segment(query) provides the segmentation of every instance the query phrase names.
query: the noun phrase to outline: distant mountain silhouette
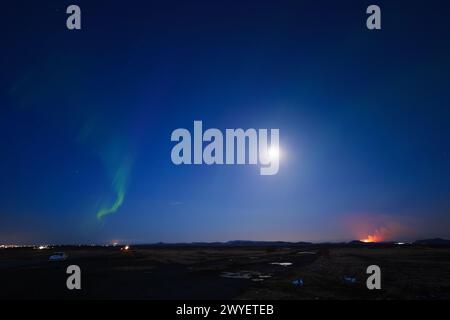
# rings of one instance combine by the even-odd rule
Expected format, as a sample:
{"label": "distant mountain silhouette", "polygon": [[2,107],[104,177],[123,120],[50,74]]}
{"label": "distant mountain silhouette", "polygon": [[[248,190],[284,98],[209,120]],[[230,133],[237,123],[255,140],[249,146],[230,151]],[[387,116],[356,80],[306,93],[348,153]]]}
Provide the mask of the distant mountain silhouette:
{"label": "distant mountain silhouette", "polygon": [[346,244],[353,245],[364,245],[368,244],[364,242],[359,240],[353,240],[349,242]]}
{"label": "distant mountain silhouette", "polygon": [[[397,242],[391,241],[367,243],[359,240],[354,240],[347,242],[328,242],[322,243],[300,242],[272,241],[233,240],[232,240],[225,242],[201,242],[179,243],[164,243],[162,242],[150,244],[138,244],[133,246],[138,247],[301,247],[312,246],[316,247],[321,246],[328,246],[337,247],[341,246],[358,247],[375,247],[398,246]],[[431,239],[418,240],[412,243],[409,243],[405,245],[418,245],[441,246],[450,246],[450,240],[447,240],[439,238]]]}
{"label": "distant mountain silhouette", "polygon": [[143,247],[177,247],[175,246],[184,247],[285,247],[306,246],[314,244],[310,242],[296,242],[274,241],[262,241],[240,240],[231,240],[233,241],[221,242],[202,242],[180,243],[165,243],[161,242],[150,244],[139,244],[134,246]]}
{"label": "distant mountain silhouette", "polygon": [[418,240],[413,243],[416,245],[450,245],[450,240],[443,239],[439,238],[433,238],[435,239],[430,239]]}
{"label": "distant mountain silhouette", "polygon": [[295,242],[275,241],[261,241],[241,240],[232,240],[234,241],[229,241],[225,243],[225,245],[230,246],[297,246],[306,245],[310,245],[313,243],[307,242]]}
{"label": "distant mountain silhouette", "polygon": [[352,240],[352,241],[345,243],[344,244],[344,245],[353,246],[353,247],[358,246],[371,246],[371,247],[375,246],[379,247],[380,246],[391,246],[396,245],[396,242],[392,241],[373,242],[365,242],[358,240]]}

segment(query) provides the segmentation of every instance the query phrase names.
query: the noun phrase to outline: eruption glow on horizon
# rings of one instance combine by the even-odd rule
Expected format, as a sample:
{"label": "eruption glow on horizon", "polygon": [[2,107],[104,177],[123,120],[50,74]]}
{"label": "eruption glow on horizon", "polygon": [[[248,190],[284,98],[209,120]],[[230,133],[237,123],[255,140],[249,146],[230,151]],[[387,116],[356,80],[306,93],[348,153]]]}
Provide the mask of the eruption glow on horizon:
{"label": "eruption glow on horizon", "polygon": [[359,241],[367,243],[383,242],[388,241],[395,241],[412,238],[414,234],[414,230],[413,226],[416,224],[415,220],[405,216],[399,216],[384,214],[358,214],[354,215],[349,215],[346,217],[346,221],[349,231],[354,235],[354,239],[359,239]]}
{"label": "eruption glow on horizon", "polygon": [[366,239],[361,239],[360,241],[367,243],[371,243],[384,241],[382,240],[384,239],[376,234],[372,235],[368,235]]}

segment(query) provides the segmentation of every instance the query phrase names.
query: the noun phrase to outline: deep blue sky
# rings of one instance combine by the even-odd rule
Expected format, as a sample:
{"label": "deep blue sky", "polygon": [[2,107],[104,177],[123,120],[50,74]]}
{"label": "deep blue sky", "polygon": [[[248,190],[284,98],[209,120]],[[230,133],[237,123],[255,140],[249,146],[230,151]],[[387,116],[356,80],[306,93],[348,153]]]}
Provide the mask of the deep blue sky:
{"label": "deep blue sky", "polygon": [[[0,242],[50,243],[221,241],[236,239],[310,241],[348,240],[379,232],[386,239],[408,240],[423,237],[450,237],[450,47],[448,17],[450,9],[449,1],[282,1],[77,1],[6,1],[1,6],[0,141]],[[179,126],[192,130],[193,120],[202,120],[206,128],[279,128],[282,157],[278,176],[259,176],[259,166],[174,166],[170,159],[170,133]],[[120,173],[126,198],[118,210],[99,221],[95,215],[102,206],[110,206],[116,198],[114,179]],[[365,28],[366,7],[374,2],[382,7],[382,31],[371,32]],[[82,8],[82,31],[67,31],[65,8],[74,2]]]}

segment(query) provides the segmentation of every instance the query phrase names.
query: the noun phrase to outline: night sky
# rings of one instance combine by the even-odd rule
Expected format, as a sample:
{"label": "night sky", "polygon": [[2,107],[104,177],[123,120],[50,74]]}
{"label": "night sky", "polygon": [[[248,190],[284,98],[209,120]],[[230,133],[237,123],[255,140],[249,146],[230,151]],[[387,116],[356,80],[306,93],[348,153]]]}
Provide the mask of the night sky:
{"label": "night sky", "polygon": [[[130,243],[247,240],[328,241],[361,239],[373,234],[385,240],[401,241],[432,237],[450,238],[450,53],[449,28],[450,3],[446,1],[326,1],[322,0],[194,1],[3,1],[1,6],[0,141],[0,243],[109,243],[117,241]],[[174,165],[171,160],[171,132],[177,128],[193,129],[193,120],[202,120],[204,128],[279,128],[281,155],[278,175],[260,176],[258,166]],[[77,3],[82,9],[82,30],[70,31],[66,28],[66,6]],[[366,7],[375,3],[382,9],[382,30],[370,31],[366,28]]]}

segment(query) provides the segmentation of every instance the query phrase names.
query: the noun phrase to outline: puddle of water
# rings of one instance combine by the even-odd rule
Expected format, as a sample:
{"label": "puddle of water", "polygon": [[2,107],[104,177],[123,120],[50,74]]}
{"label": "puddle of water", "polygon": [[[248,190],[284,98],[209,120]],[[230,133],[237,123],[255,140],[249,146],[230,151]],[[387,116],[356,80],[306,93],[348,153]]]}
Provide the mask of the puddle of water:
{"label": "puddle of water", "polygon": [[249,279],[251,278],[251,274],[243,272],[223,272],[221,275],[221,277],[227,278],[242,279]]}
{"label": "puddle of water", "polygon": [[274,265],[287,266],[291,266],[293,264],[290,262],[273,262],[269,264]]}
{"label": "puddle of water", "polygon": [[297,254],[308,255],[315,255],[316,253],[317,252],[304,251],[300,251],[302,252],[297,252]]}
{"label": "puddle of water", "polygon": [[240,271],[238,272],[222,272],[220,276],[223,277],[227,278],[242,279],[248,279],[256,282],[260,282],[272,277],[272,275],[268,274],[264,274],[260,272],[256,271]]}

